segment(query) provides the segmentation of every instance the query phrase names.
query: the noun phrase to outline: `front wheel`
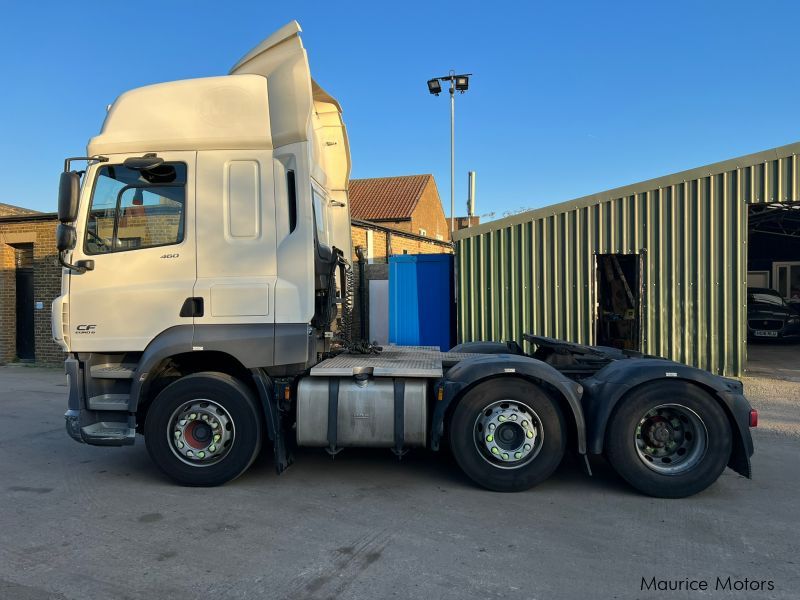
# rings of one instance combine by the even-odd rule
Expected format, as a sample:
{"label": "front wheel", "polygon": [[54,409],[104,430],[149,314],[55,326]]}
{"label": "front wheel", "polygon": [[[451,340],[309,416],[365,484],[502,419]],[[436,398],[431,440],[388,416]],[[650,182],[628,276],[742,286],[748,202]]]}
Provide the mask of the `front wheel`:
{"label": "front wheel", "polygon": [[452,452],[461,469],[479,485],[494,491],[511,492],[526,490],[542,482],[552,474],[560,463],[565,451],[564,419],[558,406],[540,387],[523,380],[491,380],[478,385],[467,393],[458,404],[450,424],[450,441]]}
{"label": "front wheel", "polygon": [[606,454],[612,467],[637,490],[652,496],[670,498],[679,498],[696,494],[711,485],[723,472],[731,454],[732,434],[728,419],[717,401],[695,385],[678,381],[663,381],[644,386],[623,399],[611,418],[605,441]]}
{"label": "front wheel", "polygon": [[167,386],[155,399],[147,414],[144,430],[146,447],[154,463],[166,474],[180,484],[192,486],[214,486],[223,484],[241,475],[253,462],[261,447],[261,419],[253,394],[242,382],[224,373],[204,372],[186,376]]}

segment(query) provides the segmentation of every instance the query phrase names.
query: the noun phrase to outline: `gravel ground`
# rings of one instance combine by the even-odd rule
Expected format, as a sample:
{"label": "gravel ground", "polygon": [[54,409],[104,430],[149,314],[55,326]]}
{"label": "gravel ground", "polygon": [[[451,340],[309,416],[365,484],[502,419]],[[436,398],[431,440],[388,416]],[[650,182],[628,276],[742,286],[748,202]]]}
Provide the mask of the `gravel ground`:
{"label": "gravel ground", "polygon": [[759,412],[759,425],[757,430],[760,437],[765,434],[778,434],[800,439],[800,381],[774,379],[761,376],[749,376],[742,378],[746,396],[751,403]]}

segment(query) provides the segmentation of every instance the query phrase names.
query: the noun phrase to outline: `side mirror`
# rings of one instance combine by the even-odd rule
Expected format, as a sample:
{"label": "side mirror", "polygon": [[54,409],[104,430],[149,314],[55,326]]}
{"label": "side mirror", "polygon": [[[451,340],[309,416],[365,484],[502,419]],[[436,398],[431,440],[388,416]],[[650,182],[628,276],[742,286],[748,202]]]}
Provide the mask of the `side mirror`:
{"label": "side mirror", "polygon": [[72,250],[76,244],[76,231],[73,226],[62,223],[59,223],[56,229],[56,248],[61,252]]}
{"label": "side mirror", "polygon": [[79,203],[80,177],[77,172],[73,171],[62,172],[60,177],[58,199],[58,218],[61,223],[66,223],[73,222],[77,219]]}

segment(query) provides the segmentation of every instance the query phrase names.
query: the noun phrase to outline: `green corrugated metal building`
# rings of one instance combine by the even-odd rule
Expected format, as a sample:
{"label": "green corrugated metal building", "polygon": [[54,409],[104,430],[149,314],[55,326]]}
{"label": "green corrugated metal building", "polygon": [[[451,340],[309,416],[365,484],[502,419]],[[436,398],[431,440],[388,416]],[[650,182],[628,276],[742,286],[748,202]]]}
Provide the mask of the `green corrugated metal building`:
{"label": "green corrugated metal building", "polygon": [[746,314],[748,205],[773,202],[787,203],[800,201],[799,162],[800,142],[507,217],[457,232],[457,316],[459,341],[486,340],[515,340],[522,344],[522,333],[529,332],[587,344],[597,344],[598,255],[636,255],[637,271],[636,292],[637,346],[643,352],[666,357],[724,375],[741,375],[746,359]]}

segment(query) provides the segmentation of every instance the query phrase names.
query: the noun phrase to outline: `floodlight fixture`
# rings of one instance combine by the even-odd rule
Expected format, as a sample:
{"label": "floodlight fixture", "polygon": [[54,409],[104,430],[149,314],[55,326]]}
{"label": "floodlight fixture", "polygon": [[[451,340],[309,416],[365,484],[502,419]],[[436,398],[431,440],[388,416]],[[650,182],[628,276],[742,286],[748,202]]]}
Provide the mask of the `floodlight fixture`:
{"label": "floodlight fixture", "polygon": [[437,96],[442,92],[441,84],[439,80],[434,78],[435,79],[428,80],[427,84],[429,92],[433,95]]}

